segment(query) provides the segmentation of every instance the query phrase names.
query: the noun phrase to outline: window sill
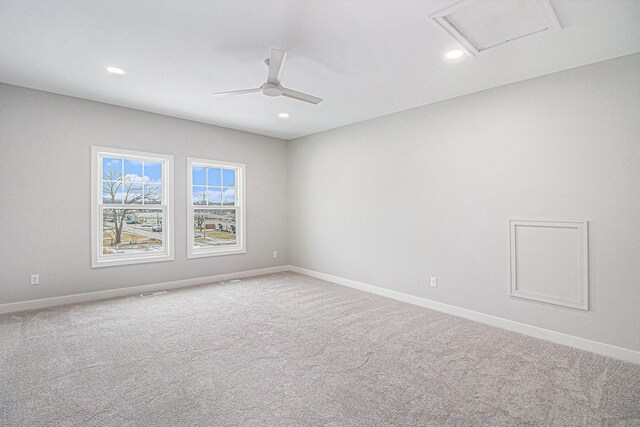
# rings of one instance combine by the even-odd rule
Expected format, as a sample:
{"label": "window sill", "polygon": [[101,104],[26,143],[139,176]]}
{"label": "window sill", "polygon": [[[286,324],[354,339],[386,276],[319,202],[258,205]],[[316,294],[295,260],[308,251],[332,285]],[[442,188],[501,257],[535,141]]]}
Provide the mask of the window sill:
{"label": "window sill", "polygon": [[246,254],[246,249],[233,248],[235,249],[216,250],[196,251],[189,251],[187,257],[190,259],[207,257],[220,256],[242,254]]}
{"label": "window sill", "polygon": [[92,268],[98,268],[115,266],[148,263],[156,262],[173,261],[175,259],[174,255],[161,254],[153,256],[143,256],[127,258],[115,259],[110,259],[92,260]]}

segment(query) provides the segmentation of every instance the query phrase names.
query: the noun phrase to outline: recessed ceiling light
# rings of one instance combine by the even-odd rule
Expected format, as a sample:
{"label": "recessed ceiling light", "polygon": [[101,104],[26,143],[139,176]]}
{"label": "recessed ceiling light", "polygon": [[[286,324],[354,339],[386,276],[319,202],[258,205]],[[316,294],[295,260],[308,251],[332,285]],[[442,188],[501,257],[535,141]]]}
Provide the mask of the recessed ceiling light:
{"label": "recessed ceiling light", "polygon": [[279,113],[278,116],[279,118],[283,118],[284,119],[289,118],[289,114],[287,113]]}
{"label": "recessed ceiling light", "polygon": [[116,67],[112,66],[108,66],[106,70],[110,73],[114,74],[123,75],[125,74],[125,71],[123,69]]}
{"label": "recessed ceiling light", "polygon": [[461,57],[464,55],[464,51],[463,51],[459,49],[455,49],[448,52],[447,51],[446,58],[449,59],[456,59]]}

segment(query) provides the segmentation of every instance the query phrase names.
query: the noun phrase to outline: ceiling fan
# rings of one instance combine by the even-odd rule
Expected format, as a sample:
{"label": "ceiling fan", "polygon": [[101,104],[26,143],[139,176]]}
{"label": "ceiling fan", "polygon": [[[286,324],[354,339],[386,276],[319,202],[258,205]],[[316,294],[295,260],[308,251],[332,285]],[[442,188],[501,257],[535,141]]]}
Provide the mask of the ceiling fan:
{"label": "ceiling fan", "polygon": [[281,76],[283,70],[286,57],[286,51],[281,49],[271,49],[271,56],[264,61],[268,68],[268,72],[267,81],[258,88],[214,93],[213,96],[242,94],[258,92],[262,92],[264,95],[273,97],[282,96],[314,104],[320,103],[322,98],[317,97],[283,87],[280,82]]}

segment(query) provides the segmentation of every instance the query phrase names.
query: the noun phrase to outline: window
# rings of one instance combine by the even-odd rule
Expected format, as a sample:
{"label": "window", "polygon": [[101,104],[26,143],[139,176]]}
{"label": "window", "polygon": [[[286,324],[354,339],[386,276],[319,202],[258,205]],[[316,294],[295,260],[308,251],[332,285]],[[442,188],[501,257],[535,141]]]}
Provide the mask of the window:
{"label": "window", "polygon": [[92,267],[96,267],[173,260],[173,156],[137,152],[99,147],[92,147]]}
{"label": "window", "polygon": [[188,178],[188,210],[187,216],[188,254],[189,258],[245,253],[245,238],[244,175],[245,165],[241,164],[188,158],[187,164]]}

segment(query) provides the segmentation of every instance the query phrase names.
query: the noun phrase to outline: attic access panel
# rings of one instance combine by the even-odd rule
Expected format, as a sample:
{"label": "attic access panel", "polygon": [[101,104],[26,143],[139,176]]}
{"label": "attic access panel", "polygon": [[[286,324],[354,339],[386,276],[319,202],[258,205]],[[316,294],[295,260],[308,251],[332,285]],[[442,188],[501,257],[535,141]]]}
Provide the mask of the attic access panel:
{"label": "attic access panel", "polygon": [[563,221],[559,220],[510,220],[511,277],[510,296],[583,310],[588,310],[589,282],[588,233],[588,222],[584,220]]}
{"label": "attic access panel", "polygon": [[559,31],[561,28],[557,18],[548,0],[464,0],[430,16],[435,22],[474,56],[483,51],[511,41],[546,31]]}

